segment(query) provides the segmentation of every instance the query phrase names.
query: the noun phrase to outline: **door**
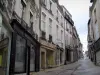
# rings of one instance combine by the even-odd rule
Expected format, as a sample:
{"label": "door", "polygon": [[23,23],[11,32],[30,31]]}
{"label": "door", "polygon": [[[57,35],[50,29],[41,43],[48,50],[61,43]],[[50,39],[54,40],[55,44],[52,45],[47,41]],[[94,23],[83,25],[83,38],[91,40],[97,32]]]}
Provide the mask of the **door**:
{"label": "door", "polygon": [[41,52],[41,69],[45,69],[45,52]]}

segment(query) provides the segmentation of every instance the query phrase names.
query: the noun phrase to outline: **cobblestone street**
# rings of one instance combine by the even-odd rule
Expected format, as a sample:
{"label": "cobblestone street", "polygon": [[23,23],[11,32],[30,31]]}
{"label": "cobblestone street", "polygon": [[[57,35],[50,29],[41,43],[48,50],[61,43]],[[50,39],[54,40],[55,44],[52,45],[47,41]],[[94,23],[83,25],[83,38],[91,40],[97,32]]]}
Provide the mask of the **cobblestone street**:
{"label": "cobblestone street", "polygon": [[43,71],[36,73],[33,74],[36,75],[100,75],[100,67],[96,66],[87,58],[86,59],[82,59],[77,62],[71,64],[64,66],[66,65],[53,69],[51,69]]}

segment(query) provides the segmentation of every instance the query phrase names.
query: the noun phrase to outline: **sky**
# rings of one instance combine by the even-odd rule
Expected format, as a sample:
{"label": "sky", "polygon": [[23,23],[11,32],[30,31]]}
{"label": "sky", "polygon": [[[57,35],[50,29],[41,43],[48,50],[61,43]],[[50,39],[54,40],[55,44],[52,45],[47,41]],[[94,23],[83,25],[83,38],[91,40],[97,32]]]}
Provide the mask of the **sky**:
{"label": "sky", "polygon": [[87,51],[87,33],[88,35],[87,25],[89,17],[89,12],[90,0],[59,0],[60,5],[64,5],[71,14],[72,16],[72,18],[74,22],[78,33],[82,44],[83,44],[83,50],[86,51]]}

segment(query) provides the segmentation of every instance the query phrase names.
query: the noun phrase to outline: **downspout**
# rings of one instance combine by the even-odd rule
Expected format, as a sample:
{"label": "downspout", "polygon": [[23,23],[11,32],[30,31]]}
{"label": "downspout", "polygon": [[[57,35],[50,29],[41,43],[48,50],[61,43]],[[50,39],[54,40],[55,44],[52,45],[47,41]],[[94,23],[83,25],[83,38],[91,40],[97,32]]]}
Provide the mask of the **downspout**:
{"label": "downspout", "polygon": [[66,62],[66,53],[67,55],[66,50],[66,46],[65,35],[65,29],[66,31],[65,24],[65,18],[64,21],[64,35],[65,47],[65,58],[64,65],[68,64]]}
{"label": "downspout", "polygon": [[41,33],[41,0],[39,0],[39,29]]}
{"label": "downspout", "polygon": [[[41,0],[39,0],[39,38],[41,35]],[[41,62],[40,58],[40,54],[39,55],[39,64],[40,62],[39,68],[39,72],[41,68],[40,65],[41,65],[40,60]],[[38,41],[40,42],[40,37]],[[39,54],[40,52],[40,51],[39,49]]]}

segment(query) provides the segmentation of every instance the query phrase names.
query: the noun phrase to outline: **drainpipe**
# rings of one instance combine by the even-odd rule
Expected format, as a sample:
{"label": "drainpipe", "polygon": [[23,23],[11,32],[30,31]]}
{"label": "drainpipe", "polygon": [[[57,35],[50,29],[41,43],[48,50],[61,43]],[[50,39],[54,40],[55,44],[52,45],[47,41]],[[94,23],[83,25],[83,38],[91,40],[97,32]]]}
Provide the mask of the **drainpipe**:
{"label": "drainpipe", "polygon": [[[41,36],[41,0],[39,0],[39,38]],[[39,65],[39,72],[41,67],[40,66],[41,65],[40,61],[39,61],[40,65]],[[40,57],[40,54],[39,54],[39,60],[40,60],[41,57]],[[39,42],[40,42],[40,39],[39,39]],[[39,53],[41,53],[39,52]],[[40,51],[40,50],[39,50]]]}
{"label": "drainpipe", "polygon": [[41,0],[39,0],[39,29],[41,33]]}
{"label": "drainpipe", "polygon": [[64,18],[64,35],[65,47],[65,58],[64,65],[68,64],[66,62],[66,46],[65,35],[66,28],[65,27],[65,22],[66,20]]}

